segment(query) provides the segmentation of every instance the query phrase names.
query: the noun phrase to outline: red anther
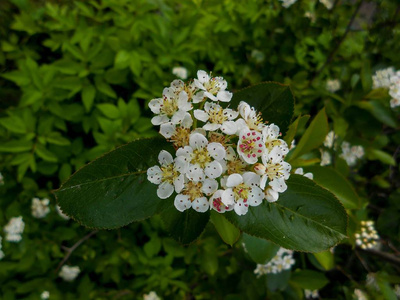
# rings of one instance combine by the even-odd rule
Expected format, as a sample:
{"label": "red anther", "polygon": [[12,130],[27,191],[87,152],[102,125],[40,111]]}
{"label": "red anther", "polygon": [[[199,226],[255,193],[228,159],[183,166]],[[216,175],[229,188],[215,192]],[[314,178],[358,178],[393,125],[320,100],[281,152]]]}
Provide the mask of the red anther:
{"label": "red anther", "polygon": [[260,147],[262,147],[262,144],[257,145]]}
{"label": "red anther", "polygon": [[261,153],[262,151],[263,150],[258,150],[258,153]]}
{"label": "red anther", "polygon": [[246,134],[248,135],[246,136],[250,136],[250,132]]}
{"label": "red anther", "polygon": [[255,133],[253,130],[252,135],[256,135],[256,131]]}
{"label": "red anther", "polygon": [[260,137],[257,137],[257,140],[260,140]]}
{"label": "red anther", "polygon": [[253,157],[256,157],[256,154],[252,154]]}

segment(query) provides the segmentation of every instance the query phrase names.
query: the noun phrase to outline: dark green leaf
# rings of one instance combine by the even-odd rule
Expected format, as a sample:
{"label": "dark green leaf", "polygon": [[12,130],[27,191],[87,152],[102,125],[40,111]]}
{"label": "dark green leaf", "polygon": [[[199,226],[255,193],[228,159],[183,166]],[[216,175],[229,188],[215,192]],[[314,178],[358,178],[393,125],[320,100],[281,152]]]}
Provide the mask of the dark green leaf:
{"label": "dark green leaf", "polygon": [[85,86],[82,90],[81,94],[82,100],[83,103],[87,112],[90,111],[94,101],[96,93],[96,89],[91,85],[87,86]]}
{"label": "dark green leaf", "polygon": [[249,255],[253,260],[255,262],[259,264],[265,264],[269,261],[275,256],[278,251],[280,247],[273,243],[264,239],[259,238],[243,233],[243,242],[247,251]]}
{"label": "dark green leaf", "polygon": [[98,104],[97,107],[105,116],[111,119],[116,119],[120,117],[120,112],[118,108],[114,105],[110,103],[104,103],[102,104]]}
{"label": "dark green leaf", "polygon": [[302,122],[307,122],[310,117],[309,115],[305,115],[303,116],[299,116],[289,127],[284,138],[285,142],[289,145],[291,145],[291,143],[294,139],[297,132],[299,123]]}
{"label": "dark green leaf", "polygon": [[240,102],[240,101],[244,101],[261,113],[264,121],[278,125],[282,134],[284,135],[288,128],[292,118],[294,109],[294,98],[289,86],[273,82],[266,82],[246,88],[234,93],[230,106],[235,109]]}
{"label": "dark green leaf", "polygon": [[294,285],[298,286],[303,289],[316,290],[323,288],[329,281],[328,280],[323,273],[315,271],[309,270],[299,270],[297,271],[292,273],[290,280]]}
{"label": "dark green leaf", "polygon": [[32,141],[20,140],[14,140],[16,141],[11,141],[3,143],[0,144],[0,152],[10,152],[14,153],[15,152],[23,152],[31,150],[33,145]]}
{"label": "dark green leaf", "polygon": [[274,203],[263,202],[260,206],[249,208],[249,212],[243,216],[238,216],[234,211],[226,213],[227,219],[244,232],[254,236],[269,240],[287,249],[291,249],[299,251],[316,252],[320,252],[332,247],[346,237],[347,217],[345,210],[341,204],[333,194],[317,185],[312,181],[300,175],[292,175],[287,182],[288,190],[281,194],[278,201]]}
{"label": "dark green leaf", "polygon": [[358,106],[370,112],[376,119],[385,124],[391,127],[396,128],[397,125],[396,120],[394,116],[392,111],[388,108],[383,106],[380,102],[375,100],[370,100],[372,101],[364,101],[359,103]]}
{"label": "dark green leaf", "polygon": [[106,228],[110,229],[124,226],[134,221],[139,221],[149,217],[156,213],[158,206],[163,200],[159,199],[156,194],[157,186],[148,181],[146,172],[149,167],[158,164],[158,154],[163,149],[170,149],[168,143],[163,138],[137,140],[113,150],[82,168],[68,179],[55,193],[63,212],[72,217],[80,223],[88,227]]}
{"label": "dark green leaf", "polygon": [[227,220],[226,219],[223,215],[213,210],[212,212],[211,210],[211,220],[223,241],[231,246],[239,239],[240,235],[240,230],[238,229]]}

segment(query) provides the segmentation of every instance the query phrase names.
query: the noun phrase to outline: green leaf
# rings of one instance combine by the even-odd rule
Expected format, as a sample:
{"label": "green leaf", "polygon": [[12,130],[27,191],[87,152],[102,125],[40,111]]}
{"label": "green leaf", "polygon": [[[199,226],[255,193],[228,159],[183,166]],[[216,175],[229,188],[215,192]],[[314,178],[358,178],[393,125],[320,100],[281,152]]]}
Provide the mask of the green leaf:
{"label": "green leaf", "polygon": [[88,113],[89,112],[93,104],[95,97],[96,93],[96,89],[91,85],[87,86],[85,86],[82,90],[81,94],[83,105],[84,103],[85,109]]}
{"label": "green leaf", "polygon": [[385,124],[391,127],[395,128],[397,127],[397,123],[395,118],[393,114],[393,111],[388,108],[383,106],[380,102],[375,100],[370,100],[372,101],[365,101],[358,103],[358,106],[370,112],[376,119]]}
{"label": "green leaf", "polygon": [[367,151],[367,155],[368,159],[373,160],[378,160],[386,164],[395,166],[396,164],[396,162],[394,158],[389,154],[381,150],[377,149],[372,149]]}
{"label": "green leaf", "polygon": [[114,105],[109,103],[104,103],[102,104],[98,104],[97,107],[105,116],[111,119],[116,119],[120,118],[120,112],[118,108]]}
{"label": "green leaf", "polygon": [[325,108],[318,113],[309,126],[303,135],[298,144],[294,149],[293,152],[288,155],[288,161],[293,160],[298,157],[322,145],[329,130],[328,121],[325,112]]}
{"label": "green leaf", "polygon": [[125,50],[120,50],[116,55],[114,64],[115,68],[120,70],[128,67],[131,59],[131,56],[129,52]]}
{"label": "green leaf", "polygon": [[245,248],[253,261],[259,264],[265,264],[269,261],[275,256],[278,251],[280,247],[264,239],[258,238],[244,233],[242,238],[245,245]]}
{"label": "green leaf", "polygon": [[320,252],[330,248],[346,238],[347,216],[344,208],[334,195],[319,186],[312,181],[302,176],[293,174],[287,182],[288,188],[284,193],[280,194],[279,200],[274,203],[263,202],[262,204],[256,207],[250,207],[248,213],[243,216],[239,216],[233,211],[225,213],[226,217],[237,227],[245,233],[274,242],[282,247],[299,251],[316,252]]}
{"label": "green leaf", "polygon": [[289,86],[273,82],[266,82],[246,88],[234,93],[230,106],[235,109],[241,101],[244,101],[261,113],[264,121],[268,121],[269,124],[273,123],[279,126],[281,133],[284,135],[287,131],[292,118],[294,109],[294,98]]}
{"label": "green leaf", "polygon": [[136,140],[116,149],[95,160],[79,170],[66,181],[55,193],[59,204],[65,213],[86,227],[111,229],[121,227],[135,221],[139,221],[154,215],[158,210],[159,204],[163,201],[156,194],[157,186],[148,181],[146,173],[148,168],[158,164],[158,153],[164,149],[170,149],[170,145],[160,138]]}
{"label": "green leaf", "polygon": [[213,210],[212,212],[211,210],[211,220],[215,227],[218,233],[224,242],[231,246],[239,239],[240,235],[240,230],[238,229],[227,220],[226,219],[223,215]]}
{"label": "green leaf", "polygon": [[302,122],[307,122],[310,117],[309,115],[305,115],[303,116],[299,116],[289,127],[284,138],[285,142],[290,146],[292,141],[293,141],[297,132],[299,123]]}
{"label": "green leaf", "polygon": [[200,213],[192,209],[185,210],[183,213],[177,210],[171,201],[168,207],[164,208],[161,216],[167,229],[173,238],[179,242],[184,244],[188,244],[192,242],[197,239],[204,230],[209,220],[210,216],[210,212]]}
{"label": "green leaf", "polygon": [[358,209],[361,205],[361,201],[355,190],[348,180],[344,177],[338,172],[334,169],[328,167],[314,166],[304,167],[304,171],[313,173],[314,176],[313,180],[318,184],[327,189],[335,195],[342,203],[346,209]]}
{"label": "green leaf", "polygon": [[53,153],[51,151],[47,150],[45,146],[39,143],[37,143],[35,149],[35,153],[41,158],[46,161],[51,162],[57,162],[58,160],[57,156]]}
{"label": "green leaf", "polygon": [[65,138],[58,132],[50,132],[46,137],[46,141],[49,143],[61,146],[66,146],[70,145],[70,141],[66,138]]}
{"label": "green leaf", "polygon": [[16,141],[11,141],[3,143],[0,143],[0,152],[12,152],[10,153],[23,152],[28,151],[32,149],[33,143],[32,141],[20,140],[14,140]]}
{"label": "green leaf", "polygon": [[20,117],[14,115],[9,117],[3,118],[0,119],[0,124],[10,131],[15,133],[19,133],[22,134],[27,132],[27,130],[26,126],[24,122]]}
{"label": "green leaf", "polygon": [[329,281],[325,276],[323,273],[315,271],[309,270],[296,270],[298,271],[292,273],[290,280],[293,284],[303,289],[315,290],[322,289],[325,285],[329,283]]}
{"label": "green leaf", "polygon": [[111,87],[110,85],[103,81],[100,77],[96,77],[95,80],[95,85],[98,90],[102,93],[112,98],[117,98],[117,96],[115,92]]}
{"label": "green leaf", "polygon": [[317,260],[322,267],[326,270],[330,270],[334,268],[335,266],[333,253],[329,250],[327,251],[320,252],[318,253],[314,253],[312,254]]}

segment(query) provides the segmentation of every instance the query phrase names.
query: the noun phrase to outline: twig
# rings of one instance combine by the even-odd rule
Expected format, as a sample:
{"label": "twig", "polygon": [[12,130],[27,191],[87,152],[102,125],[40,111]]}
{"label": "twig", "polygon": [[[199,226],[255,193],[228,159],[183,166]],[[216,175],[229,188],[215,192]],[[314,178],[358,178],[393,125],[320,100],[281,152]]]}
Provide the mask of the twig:
{"label": "twig", "polygon": [[389,253],[388,253],[373,249],[366,249],[356,248],[359,250],[365,253],[374,255],[392,264],[398,269],[400,268],[400,258],[397,257]]}
{"label": "twig", "polygon": [[363,266],[367,271],[369,274],[371,271],[369,267],[362,257],[360,255],[358,252],[358,250],[356,247],[355,252],[355,253],[358,258]]}
{"label": "twig", "polygon": [[311,85],[313,81],[317,78],[324,69],[332,60],[335,54],[343,42],[350,30],[350,28],[356,16],[364,1],[365,0],[361,0],[355,10],[346,28],[344,33],[341,38],[336,44],[335,48],[330,53],[322,67],[316,72],[309,82],[309,86]]}
{"label": "twig", "polygon": [[97,230],[91,232],[82,238],[71,247],[70,248],[64,247],[63,247],[67,253],[63,259],[59,264],[56,270],[55,271],[57,274],[60,269],[65,263],[69,258],[74,250],[78,247],[84,242],[94,235],[99,231]]}

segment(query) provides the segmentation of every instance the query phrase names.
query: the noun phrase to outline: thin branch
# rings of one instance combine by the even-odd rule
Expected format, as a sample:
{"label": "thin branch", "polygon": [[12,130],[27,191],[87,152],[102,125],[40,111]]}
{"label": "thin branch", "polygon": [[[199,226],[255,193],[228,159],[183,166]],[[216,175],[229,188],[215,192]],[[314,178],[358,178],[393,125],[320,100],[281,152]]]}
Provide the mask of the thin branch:
{"label": "thin branch", "polygon": [[64,247],[63,247],[67,253],[63,259],[59,264],[56,270],[55,271],[57,274],[60,269],[65,263],[69,258],[73,252],[77,248],[84,242],[90,238],[98,232],[98,230],[96,230],[91,232],[82,238],[71,247],[70,248]]}
{"label": "thin branch", "polygon": [[322,67],[316,72],[309,82],[309,86],[311,85],[314,80],[318,77],[325,68],[328,64],[329,65],[337,51],[345,39],[350,30],[352,23],[353,25],[354,20],[360,9],[364,1],[365,0],[361,0],[355,10],[346,28],[344,33],[341,38],[336,44],[335,48],[330,53]]}
{"label": "thin branch", "polygon": [[368,265],[360,255],[358,252],[357,247],[355,250],[356,257],[357,256],[361,263],[368,273],[372,272],[371,271]]}
{"label": "thin branch", "polygon": [[374,249],[366,249],[356,248],[360,251],[364,253],[371,254],[380,258],[390,263],[396,267],[398,270],[400,267],[400,258],[397,257],[389,253],[384,252]]}

